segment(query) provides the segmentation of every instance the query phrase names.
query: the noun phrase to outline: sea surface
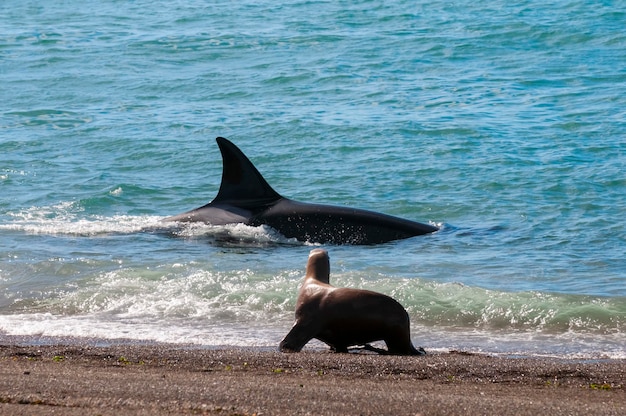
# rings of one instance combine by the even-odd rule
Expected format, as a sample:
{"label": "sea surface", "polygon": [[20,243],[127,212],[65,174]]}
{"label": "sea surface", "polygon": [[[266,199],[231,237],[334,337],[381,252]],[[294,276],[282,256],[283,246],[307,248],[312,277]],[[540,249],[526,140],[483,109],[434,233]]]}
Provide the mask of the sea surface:
{"label": "sea surface", "polygon": [[[368,209],[442,227],[434,234],[370,246],[324,246],[331,255],[331,284],[385,292],[400,301],[410,313],[413,342],[431,351],[460,350],[493,354],[626,359],[626,3],[622,1],[406,1],[184,1],[2,0],[0,8],[0,342],[105,344],[122,342],[167,343],[212,348],[224,345],[274,349],[292,325],[296,294],[312,244],[289,240],[264,227],[165,224],[161,219],[206,204],[218,193],[223,163],[214,137],[225,136],[242,149],[277,192],[295,200]],[[315,341],[307,348],[325,348]]]}

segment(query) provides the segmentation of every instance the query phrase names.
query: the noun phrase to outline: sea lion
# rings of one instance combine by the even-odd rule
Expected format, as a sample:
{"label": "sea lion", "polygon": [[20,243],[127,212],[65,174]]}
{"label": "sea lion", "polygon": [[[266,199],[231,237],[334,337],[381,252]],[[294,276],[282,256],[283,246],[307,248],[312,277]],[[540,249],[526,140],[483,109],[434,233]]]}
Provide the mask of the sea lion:
{"label": "sea lion", "polygon": [[[330,266],[328,252],[322,249],[315,249],[310,252],[307,264],[305,277],[298,294],[295,313],[295,324],[279,345],[280,352],[299,352],[307,342],[314,338],[326,343],[336,352],[348,352],[349,347],[365,345],[365,349],[385,354],[404,355],[425,355],[424,348],[414,348],[410,338],[409,316],[403,306],[392,298],[386,295],[366,290],[347,288],[337,288],[329,284]],[[386,343],[387,350],[371,347],[367,343],[382,340]]]}

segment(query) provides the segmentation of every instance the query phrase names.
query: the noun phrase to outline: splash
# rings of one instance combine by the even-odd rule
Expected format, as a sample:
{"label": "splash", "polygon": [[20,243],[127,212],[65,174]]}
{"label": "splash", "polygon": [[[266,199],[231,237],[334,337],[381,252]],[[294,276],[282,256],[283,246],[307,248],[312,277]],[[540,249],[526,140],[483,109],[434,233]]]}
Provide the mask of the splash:
{"label": "splash", "polygon": [[[270,227],[264,225],[256,227],[243,224],[214,225],[199,223],[175,223],[162,221],[167,217],[145,215],[141,216],[123,215],[102,216],[98,215],[84,215],[84,210],[79,202],[64,202],[46,207],[32,207],[28,209],[7,214],[13,221],[0,225],[0,230],[20,231],[28,234],[88,237],[104,236],[114,234],[127,234],[143,232],[158,232],[190,240],[202,240],[220,245],[255,245],[262,246],[274,244],[303,244],[294,239],[288,239]],[[121,188],[116,188],[110,193],[118,194],[122,192]]]}
{"label": "splash", "polygon": [[[150,268],[122,266],[114,270],[98,272],[90,278],[50,290],[46,296],[17,299],[0,316],[0,333],[16,336],[56,337],[71,336],[104,339],[126,339],[174,343],[191,343],[210,346],[228,345],[241,346],[275,346],[292,324],[296,290],[303,271],[289,270],[273,275],[245,268],[226,270],[208,261],[204,263],[169,263]],[[506,292],[470,287],[456,283],[437,283],[426,280],[380,276],[373,278],[366,272],[336,273],[337,285],[366,288],[389,294],[405,306],[411,318],[413,338],[417,344],[432,349],[458,349],[497,354],[550,355],[583,358],[623,358],[626,339],[626,301],[619,299],[533,292]]]}

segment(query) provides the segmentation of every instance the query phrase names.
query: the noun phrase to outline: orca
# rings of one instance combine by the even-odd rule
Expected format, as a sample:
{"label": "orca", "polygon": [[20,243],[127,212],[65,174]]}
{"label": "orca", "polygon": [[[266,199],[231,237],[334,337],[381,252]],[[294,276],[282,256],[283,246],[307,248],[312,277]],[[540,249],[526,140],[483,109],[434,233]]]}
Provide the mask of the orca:
{"label": "orca", "polygon": [[189,222],[199,222],[215,225],[241,223],[251,226],[268,225],[287,238],[294,238],[303,242],[342,245],[372,245],[432,233],[439,230],[435,226],[412,221],[380,213],[354,208],[298,202],[281,196],[266,181],[256,168],[237,146],[223,137],[216,138],[223,160],[223,169],[221,183],[217,196],[209,203],[201,207],[164,219],[164,221]]}

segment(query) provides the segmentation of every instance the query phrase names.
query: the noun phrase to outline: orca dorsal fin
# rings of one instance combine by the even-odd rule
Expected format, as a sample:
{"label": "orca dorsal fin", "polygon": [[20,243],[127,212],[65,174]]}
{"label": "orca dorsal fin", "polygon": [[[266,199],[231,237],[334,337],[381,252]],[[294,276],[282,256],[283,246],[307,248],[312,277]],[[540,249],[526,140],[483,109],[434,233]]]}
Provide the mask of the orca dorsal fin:
{"label": "orca dorsal fin", "polygon": [[237,146],[228,140],[222,137],[217,137],[216,139],[222,155],[223,161],[223,168],[221,184],[219,191],[212,203],[226,203],[245,208],[254,207],[271,204],[282,198],[266,181],[256,168]]}

